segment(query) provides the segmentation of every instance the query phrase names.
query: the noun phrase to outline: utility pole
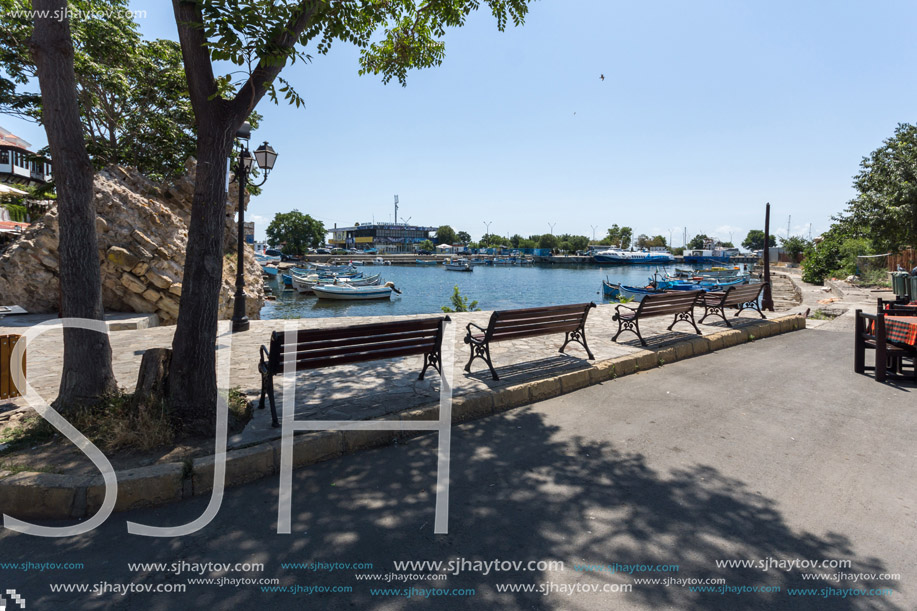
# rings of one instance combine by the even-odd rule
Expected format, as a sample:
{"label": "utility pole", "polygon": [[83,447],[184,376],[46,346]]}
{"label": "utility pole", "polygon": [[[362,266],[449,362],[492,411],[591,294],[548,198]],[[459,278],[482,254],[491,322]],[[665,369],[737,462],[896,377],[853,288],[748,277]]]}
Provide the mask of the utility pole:
{"label": "utility pole", "polygon": [[399,200],[398,195],[394,195],[394,209],[395,213],[394,218],[394,224],[398,224],[398,207]]}
{"label": "utility pole", "polygon": [[488,222],[486,221],[482,221],[485,225],[486,229],[485,236],[489,235],[489,228],[492,223],[492,221]]}
{"label": "utility pole", "polygon": [[592,229],[593,233],[593,242],[594,244],[596,240],[595,236],[595,232],[598,226],[594,225],[590,225]]}
{"label": "utility pole", "polygon": [[554,225],[555,227],[557,223],[556,222],[554,223],[548,223],[549,226],[551,231],[551,235],[553,235],[553,231]]}
{"label": "utility pole", "polygon": [[773,312],[774,306],[770,284],[770,266],[769,243],[768,238],[769,234],[770,214],[770,204],[766,203],[766,211],[764,233],[765,237],[764,258],[764,269],[762,281],[766,283],[764,288],[761,305],[763,309]]}
{"label": "utility pole", "polygon": [[790,237],[791,216],[791,215],[788,216],[787,235],[787,239],[791,238]]}

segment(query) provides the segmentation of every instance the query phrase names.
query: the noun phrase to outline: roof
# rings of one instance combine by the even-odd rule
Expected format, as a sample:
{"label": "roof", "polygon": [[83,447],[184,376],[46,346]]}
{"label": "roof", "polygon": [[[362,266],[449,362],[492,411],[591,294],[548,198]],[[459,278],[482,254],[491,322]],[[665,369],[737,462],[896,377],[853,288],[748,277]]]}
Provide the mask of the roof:
{"label": "roof", "polygon": [[385,223],[367,223],[362,225],[350,227],[338,227],[326,228],[327,232],[353,231],[367,228],[374,229],[410,230],[435,231],[439,228],[437,227],[411,226],[412,225]]}
{"label": "roof", "polygon": [[0,126],[0,146],[11,146],[21,148],[26,150],[30,150],[31,144],[23,139],[13,134]]}

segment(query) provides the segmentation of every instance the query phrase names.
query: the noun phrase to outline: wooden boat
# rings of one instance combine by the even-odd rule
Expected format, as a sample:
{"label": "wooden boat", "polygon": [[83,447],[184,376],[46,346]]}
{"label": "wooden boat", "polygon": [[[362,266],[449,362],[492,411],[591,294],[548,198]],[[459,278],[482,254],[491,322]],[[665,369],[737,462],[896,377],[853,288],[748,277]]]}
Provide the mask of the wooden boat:
{"label": "wooden boat", "polygon": [[635,301],[641,301],[645,295],[663,293],[663,290],[645,288],[641,287],[631,287],[613,283],[607,280],[603,280],[603,292],[604,296],[613,299],[618,299],[622,297],[626,297]]}
{"label": "wooden boat", "polygon": [[377,257],[367,263],[374,265],[390,265],[393,263],[390,261],[385,260],[380,257]]}
{"label": "wooden boat", "polygon": [[312,290],[319,299],[344,300],[356,300],[389,299],[393,291],[398,292],[393,283],[389,282],[381,286],[362,286],[336,285],[328,285],[314,286]]}
{"label": "wooden boat", "polygon": [[463,259],[455,259],[448,262],[444,262],[444,266],[446,270],[451,271],[469,272],[473,271],[473,267],[467,260]]}
{"label": "wooden boat", "polygon": [[293,276],[293,287],[300,293],[305,294],[312,293],[315,285],[325,285],[374,286],[382,284],[381,273],[371,276],[356,278],[340,278],[322,277],[317,275],[305,276]]}
{"label": "wooden boat", "polygon": [[262,265],[262,270],[264,275],[271,276],[278,276],[278,269],[275,265],[271,264]]}
{"label": "wooden boat", "polygon": [[418,265],[438,265],[438,262],[434,260],[426,260],[416,259],[415,262]]}

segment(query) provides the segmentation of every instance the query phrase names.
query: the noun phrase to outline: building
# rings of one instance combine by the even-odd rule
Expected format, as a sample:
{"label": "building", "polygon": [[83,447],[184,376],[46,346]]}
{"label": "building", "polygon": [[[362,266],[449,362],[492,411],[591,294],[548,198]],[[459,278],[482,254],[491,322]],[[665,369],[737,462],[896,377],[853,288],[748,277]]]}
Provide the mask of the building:
{"label": "building", "polygon": [[246,244],[254,244],[255,222],[243,222],[243,239]]}
{"label": "building", "polygon": [[438,227],[415,226],[404,224],[378,223],[363,223],[356,226],[331,229],[332,238],[328,240],[329,245],[339,248],[355,248],[359,250],[366,250],[374,247],[378,252],[407,253],[413,252],[419,249],[419,244],[427,240],[432,240],[432,235]]}
{"label": "building", "polygon": [[30,150],[31,144],[0,127],[0,182],[31,187],[41,186],[51,180],[51,164],[49,160],[38,156]]}

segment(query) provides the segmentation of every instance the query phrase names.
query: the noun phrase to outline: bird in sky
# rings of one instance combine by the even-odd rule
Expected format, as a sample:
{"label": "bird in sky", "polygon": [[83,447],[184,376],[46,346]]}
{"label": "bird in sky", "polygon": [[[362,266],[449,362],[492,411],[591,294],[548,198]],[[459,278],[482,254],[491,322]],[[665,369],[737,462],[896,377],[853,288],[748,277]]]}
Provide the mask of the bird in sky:
{"label": "bird in sky", "polygon": [[605,79],[604,74],[601,74],[600,77],[600,78],[603,82]]}

